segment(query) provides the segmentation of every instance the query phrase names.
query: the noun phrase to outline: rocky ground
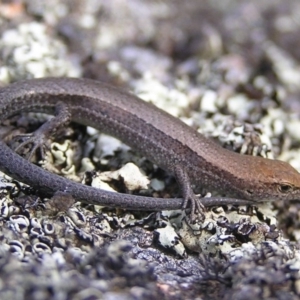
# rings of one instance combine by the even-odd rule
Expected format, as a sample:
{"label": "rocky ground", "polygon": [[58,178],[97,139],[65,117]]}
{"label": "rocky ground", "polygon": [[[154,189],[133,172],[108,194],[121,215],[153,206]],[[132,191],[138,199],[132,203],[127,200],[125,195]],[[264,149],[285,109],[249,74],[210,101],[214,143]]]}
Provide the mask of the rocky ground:
{"label": "rocky ground", "polygon": [[[54,0],[0,1],[0,85],[34,77],[63,76],[92,78],[130,90],[146,101],[150,101],[231,150],[248,155],[257,155],[285,160],[300,171],[300,85],[300,46],[299,31],[300,3],[295,0],[225,1],[126,0]],[[0,208],[0,299],[252,299],[300,299],[300,261],[299,242],[300,236],[299,203],[268,203],[251,207],[224,206],[207,209],[205,222],[189,224],[184,211],[149,213],[118,210],[77,203],[69,199],[60,202],[55,199],[38,198],[32,189],[2,174]],[[37,163],[50,171],[82,183],[120,192],[166,197],[178,197],[178,189],[174,178],[120,142],[93,129],[71,124],[53,144],[44,162],[35,157]],[[16,134],[32,131],[47,119],[45,115],[32,113],[12,118],[0,132]]]}

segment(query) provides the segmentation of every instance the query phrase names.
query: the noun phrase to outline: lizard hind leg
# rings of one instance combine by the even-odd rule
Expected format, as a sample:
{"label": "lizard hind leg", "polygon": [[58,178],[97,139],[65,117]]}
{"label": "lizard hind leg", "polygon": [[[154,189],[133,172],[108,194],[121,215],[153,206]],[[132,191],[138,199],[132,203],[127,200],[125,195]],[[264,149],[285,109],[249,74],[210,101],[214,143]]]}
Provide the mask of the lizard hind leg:
{"label": "lizard hind leg", "polygon": [[31,148],[28,153],[27,158],[30,161],[38,149],[43,160],[45,156],[45,149],[50,149],[50,144],[49,139],[53,138],[56,134],[60,128],[69,124],[71,120],[71,113],[69,108],[64,102],[59,102],[55,107],[55,116],[49,120],[36,130],[32,133],[24,134],[19,134],[12,139],[17,140],[21,140],[17,147],[13,148],[16,152],[20,152],[20,150],[24,149],[31,145]]}

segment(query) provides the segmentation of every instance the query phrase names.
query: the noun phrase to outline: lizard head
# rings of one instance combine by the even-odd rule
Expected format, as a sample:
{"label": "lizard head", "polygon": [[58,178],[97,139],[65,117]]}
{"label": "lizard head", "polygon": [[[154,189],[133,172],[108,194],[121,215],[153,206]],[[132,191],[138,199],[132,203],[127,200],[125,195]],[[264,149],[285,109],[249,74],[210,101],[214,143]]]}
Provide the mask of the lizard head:
{"label": "lizard head", "polygon": [[[246,197],[249,199],[257,201],[274,200],[300,200],[300,173],[290,165],[285,162],[277,160],[273,160],[256,157],[255,160],[256,163],[251,166],[255,168],[253,173],[254,175],[252,179],[253,183],[249,189],[245,189]],[[251,173],[251,170],[248,171]]]}

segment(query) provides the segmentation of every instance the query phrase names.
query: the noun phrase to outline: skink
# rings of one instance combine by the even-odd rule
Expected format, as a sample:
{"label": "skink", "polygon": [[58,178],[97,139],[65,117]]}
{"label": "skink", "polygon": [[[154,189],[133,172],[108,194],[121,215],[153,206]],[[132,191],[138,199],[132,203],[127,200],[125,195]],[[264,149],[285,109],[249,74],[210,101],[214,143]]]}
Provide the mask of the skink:
{"label": "skink", "polygon": [[[165,210],[185,208],[191,203],[192,211],[201,209],[203,205],[219,205],[224,203],[241,204],[253,204],[264,201],[277,200],[293,200],[300,199],[300,174],[287,163],[281,161],[243,155],[224,149],[212,140],[208,139],[176,118],[129,93],[103,83],[86,79],[64,78],[45,78],[18,82],[0,89],[0,120],[2,121],[11,116],[24,112],[40,112],[54,114],[54,118],[40,128],[22,145],[32,143],[34,151],[42,145],[49,135],[54,136],[57,128],[71,121],[96,128],[118,138],[167,171],[173,173],[181,189],[183,198],[163,199],[108,192],[80,184],[51,173],[35,165],[20,156],[0,140],[0,170],[14,178],[33,187],[42,195],[51,196],[58,191],[68,193],[76,200],[88,203],[107,206],[143,210]],[[200,188],[214,190],[235,198],[202,198],[200,203],[194,192]]]}

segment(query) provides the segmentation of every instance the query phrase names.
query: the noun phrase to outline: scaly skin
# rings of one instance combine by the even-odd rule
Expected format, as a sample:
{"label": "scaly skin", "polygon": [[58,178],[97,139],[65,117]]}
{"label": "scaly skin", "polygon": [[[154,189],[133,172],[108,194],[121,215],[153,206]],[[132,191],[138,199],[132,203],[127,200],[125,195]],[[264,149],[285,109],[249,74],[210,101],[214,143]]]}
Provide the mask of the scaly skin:
{"label": "scaly skin", "polygon": [[41,146],[49,135],[54,135],[57,127],[66,125],[70,120],[99,129],[120,139],[163,168],[174,174],[181,188],[183,199],[168,199],[150,198],[107,192],[79,184],[45,171],[19,156],[2,142],[0,142],[0,170],[17,179],[35,188],[42,194],[49,196],[58,191],[69,193],[77,200],[95,204],[118,207],[147,210],[162,210],[184,208],[191,202],[193,212],[196,208],[201,211],[202,207],[190,186],[213,189],[225,194],[243,199],[213,198],[208,200],[200,199],[204,205],[218,205],[226,203],[244,204],[257,203],[262,201],[281,200],[285,201],[300,199],[300,174],[286,162],[242,155],[224,149],[172,116],[150,104],[142,101],[129,93],[102,83],[85,79],[59,78],[45,78],[19,82],[0,89],[0,115],[2,121],[8,117],[26,111],[44,112],[57,115],[53,120],[45,124],[30,137],[28,141],[23,144],[32,143],[34,151]]}

